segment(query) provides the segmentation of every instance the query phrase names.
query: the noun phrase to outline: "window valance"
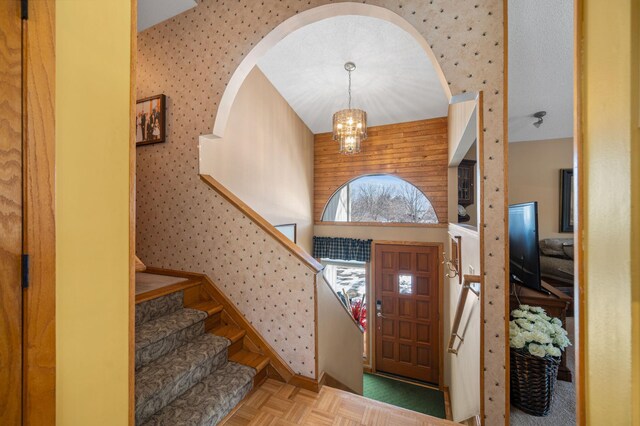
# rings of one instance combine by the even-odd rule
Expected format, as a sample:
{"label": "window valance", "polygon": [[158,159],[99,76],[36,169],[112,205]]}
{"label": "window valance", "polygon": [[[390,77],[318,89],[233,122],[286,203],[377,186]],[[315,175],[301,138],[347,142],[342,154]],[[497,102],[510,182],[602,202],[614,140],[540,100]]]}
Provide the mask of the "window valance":
{"label": "window valance", "polygon": [[326,258],[338,260],[369,262],[371,253],[371,246],[372,240],[363,240],[347,238],[319,237],[313,236],[313,256],[316,258]]}

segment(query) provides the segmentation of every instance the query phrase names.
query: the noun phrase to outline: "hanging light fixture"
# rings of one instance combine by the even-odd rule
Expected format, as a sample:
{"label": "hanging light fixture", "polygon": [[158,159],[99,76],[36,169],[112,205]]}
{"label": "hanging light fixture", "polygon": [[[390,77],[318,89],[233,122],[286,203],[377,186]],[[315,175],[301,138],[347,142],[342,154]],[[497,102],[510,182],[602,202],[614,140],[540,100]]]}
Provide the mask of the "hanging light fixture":
{"label": "hanging light fixture", "polygon": [[537,118],[537,121],[532,124],[537,128],[539,128],[543,122],[544,121],[543,118],[546,114],[546,111],[539,111],[533,114],[534,119],[535,118]]}
{"label": "hanging light fixture", "polygon": [[337,112],[333,115],[333,140],[339,141],[340,149],[340,153],[347,154],[355,154],[360,152],[361,146],[361,142],[367,138],[367,123],[366,121],[367,115],[365,111],[351,108],[351,72],[356,69],[356,65],[352,62],[348,62],[343,65],[349,76],[348,95],[348,109],[344,109]]}

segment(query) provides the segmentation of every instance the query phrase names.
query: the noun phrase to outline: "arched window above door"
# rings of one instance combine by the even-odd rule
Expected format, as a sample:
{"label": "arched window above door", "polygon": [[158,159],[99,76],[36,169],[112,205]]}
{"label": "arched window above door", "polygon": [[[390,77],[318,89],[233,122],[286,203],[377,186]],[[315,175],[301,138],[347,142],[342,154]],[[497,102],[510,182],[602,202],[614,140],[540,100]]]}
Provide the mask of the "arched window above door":
{"label": "arched window above door", "polygon": [[409,182],[391,175],[378,174],[361,176],[346,183],[333,194],[327,203],[322,215],[322,222],[404,223],[437,224],[438,219],[432,204],[423,192]]}

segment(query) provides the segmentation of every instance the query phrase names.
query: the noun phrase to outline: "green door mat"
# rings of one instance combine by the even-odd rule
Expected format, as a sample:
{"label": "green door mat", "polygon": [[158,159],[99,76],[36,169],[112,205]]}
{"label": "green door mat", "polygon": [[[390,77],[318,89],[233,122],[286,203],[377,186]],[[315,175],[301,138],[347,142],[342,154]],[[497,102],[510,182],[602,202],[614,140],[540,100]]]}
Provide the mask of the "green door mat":
{"label": "green door mat", "polygon": [[444,395],[441,391],[424,387],[377,375],[365,373],[363,379],[364,390],[363,396],[372,399],[432,416],[444,419],[446,418]]}

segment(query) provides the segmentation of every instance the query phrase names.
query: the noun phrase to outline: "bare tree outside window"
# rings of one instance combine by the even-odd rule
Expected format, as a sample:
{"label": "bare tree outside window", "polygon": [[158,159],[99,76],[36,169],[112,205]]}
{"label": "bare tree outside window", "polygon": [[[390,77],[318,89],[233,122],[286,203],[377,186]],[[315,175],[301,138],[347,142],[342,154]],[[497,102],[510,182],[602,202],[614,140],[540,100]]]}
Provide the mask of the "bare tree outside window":
{"label": "bare tree outside window", "polygon": [[438,221],[434,210],[430,202],[420,190],[411,184],[407,184],[402,187],[401,199],[405,206],[406,218],[405,222],[416,223],[437,223]]}
{"label": "bare tree outside window", "polygon": [[[386,175],[372,175],[358,178],[345,185],[348,195],[347,214],[342,216],[342,220],[338,219],[331,209],[325,209],[322,220],[327,221],[373,222],[394,223],[439,223],[436,214],[428,198],[415,186],[397,177]],[[344,186],[335,194],[344,194]],[[334,197],[327,204],[331,205]]]}
{"label": "bare tree outside window", "polygon": [[378,184],[366,183],[357,187],[356,190],[351,192],[351,221],[362,222],[390,222],[389,218],[393,216],[394,202],[394,192],[392,187]]}

